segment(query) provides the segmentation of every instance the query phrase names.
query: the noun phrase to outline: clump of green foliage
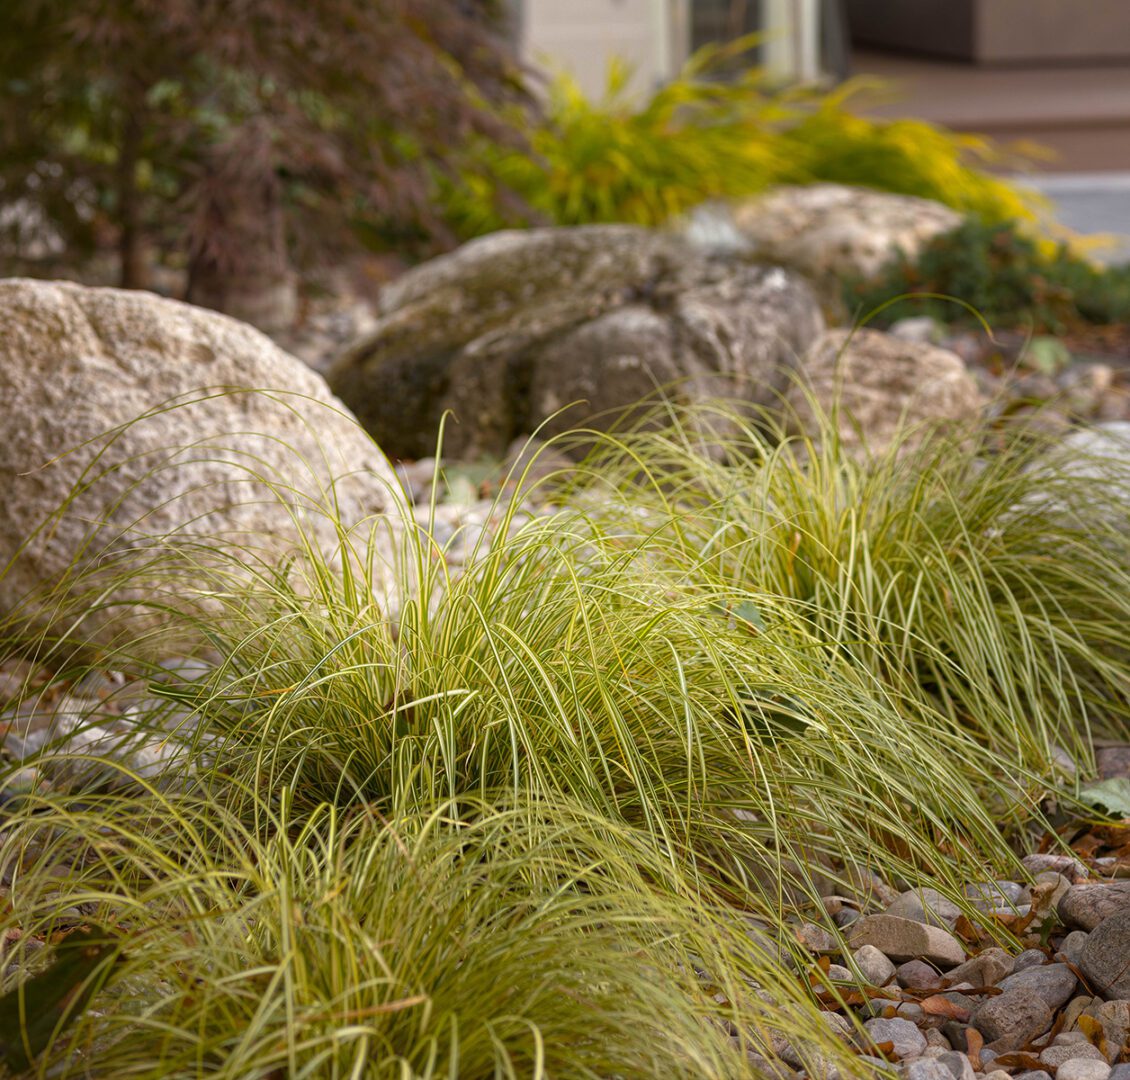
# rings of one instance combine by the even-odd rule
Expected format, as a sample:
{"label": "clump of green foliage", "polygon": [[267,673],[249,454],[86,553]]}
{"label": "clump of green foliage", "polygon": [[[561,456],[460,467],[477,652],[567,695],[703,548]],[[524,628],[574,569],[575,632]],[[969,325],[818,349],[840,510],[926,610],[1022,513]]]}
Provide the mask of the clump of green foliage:
{"label": "clump of green foliage", "polygon": [[[708,199],[735,197],[761,191],[779,177],[793,175],[773,127],[785,117],[780,104],[764,90],[759,73],[745,72],[732,81],[709,80],[704,74],[721,50],[711,49],[697,54],[680,76],[658,89],[641,107],[625,91],[631,70],[616,61],[610,67],[606,94],[601,101],[590,101],[573,78],[562,73],[552,81],[544,114],[529,133],[529,148],[505,148],[484,140],[473,144],[470,157],[476,166],[458,183],[444,185],[444,197],[454,229],[465,238],[504,227],[541,221],[565,226],[614,221],[656,226]],[[500,205],[499,193],[516,194],[526,206]]]}
{"label": "clump of green foliage", "polygon": [[807,182],[823,181],[862,186],[935,200],[981,221],[1033,220],[1039,205],[1032,195],[984,170],[990,166],[999,166],[1016,158],[983,136],[956,132],[916,119],[874,120],[854,113],[851,106],[869,84],[855,80],[822,97],[812,97],[810,107],[800,112],[781,134],[789,155]]}
{"label": "clump of green foliage", "polygon": [[947,298],[956,298],[976,310],[984,321],[999,327],[1017,326],[1057,334],[1081,323],[1106,324],[1130,322],[1130,266],[1099,267],[1061,244],[1049,250],[1015,222],[991,224],[971,218],[954,230],[933,238],[913,261],[902,254],[893,261],[877,281],[849,282],[845,287],[845,300],[850,309],[866,314],[882,307],[875,317],[884,324],[909,315],[930,315],[949,323],[973,316]]}
{"label": "clump of green foliage", "polygon": [[[143,641],[123,638],[97,661],[145,680],[200,738],[151,780],[107,763],[119,782],[76,792],[35,790],[7,805],[0,864],[11,883],[0,931],[13,950],[0,993],[45,965],[32,946],[85,919],[107,929],[122,957],[92,1005],[51,1037],[36,1065],[50,1075],[396,1077],[756,1077],[747,1049],[765,1054],[787,1037],[802,1056],[824,1055],[850,1080],[875,1074],[820,1022],[811,958],[797,943],[789,917],[823,918],[822,888],[868,900],[859,870],[942,888],[977,918],[960,887],[992,870],[1010,874],[1044,795],[1065,781],[1055,761],[1062,748],[1086,764],[1091,728],[1127,735],[1130,510],[1108,475],[1072,477],[1042,465],[1031,442],[989,447],[970,433],[861,460],[845,452],[829,426],[816,441],[771,439],[734,410],[699,410],[605,437],[557,496],[557,512],[518,524],[516,496],[499,497],[500,532],[458,570],[431,529],[406,520],[394,550],[341,528],[339,550],[325,554],[312,539],[289,563],[246,549],[179,555],[169,542],[144,557],[146,581],[163,572],[168,589],[146,601],[161,618]],[[55,622],[32,640],[16,617],[0,623],[0,656],[17,648],[82,679],[78,648],[86,613],[105,610],[116,587],[100,576],[94,596],[76,578],[50,596]],[[192,642],[210,659],[205,675],[178,677],[156,663]],[[374,569],[393,562],[401,603],[391,611]],[[168,741],[166,714],[134,718]],[[91,752],[79,742],[71,765],[89,764]],[[139,572],[119,560],[125,589]]]}
{"label": "clump of green foliage", "polygon": [[640,103],[627,94],[628,69],[616,62],[611,67],[604,99],[590,102],[573,79],[561,74],[552,82],[544,114],[532,127],[529,148],[501,147],[483,139],[472,144],[466,176],[458,183],[443,179],[440,192],[455,232],[466,238],[503,227],[539,222],[566,225],[614,221],[657,226],[707,200],[745,198],[778,184],[833,181],[930,198],[990,221],[1034,217],[1035,199],[982,169],[1006,157],[986,139],[954,133],[924,122],[867,120],[851,112],[851,103],[865,87],[856,81],[829,93],[811,89],[774,90],[759,70],[734,66],[751,42],[743,38],[729,46],[700,49],[678,76]]}

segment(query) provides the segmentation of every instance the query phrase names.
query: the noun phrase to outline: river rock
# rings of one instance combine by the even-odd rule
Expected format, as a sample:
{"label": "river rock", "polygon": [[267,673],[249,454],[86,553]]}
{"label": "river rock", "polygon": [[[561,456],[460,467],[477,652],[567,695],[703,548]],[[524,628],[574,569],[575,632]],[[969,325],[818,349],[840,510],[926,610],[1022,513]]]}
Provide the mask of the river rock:
{"label": "river rock", "polygon": [[927,1048],[927,1042],[925,1037],[915,1024],[906,1019],[897,1018],[891,1019],[876,1018],[866,1021],[864,1027],[870,1039],[876,1044],[891,1042],[895,1053],[902,1059],[915,1057],[923,1053]]}
{"label": "river rock", "polygon": [[902,445],[908,450],[918,444],[929,430],[960,425],[979,416],[985,404],[975,380],[957,354],[929,345],[904,341],[875,330],[832,330],[825,333],[805,356],[800,379],[791,386],[786,398],[791,423],[797,431],[818,434],[821,417],[831,417],[838,407],[838,432],[842,444],[848,451],[881,453],[904,432],[911,432]]}
{"label": "river rock", "polygon": [[[0,476],[5,512],[0,517],[0,566],[13,561],[0,578],[0,609],[11,609],[35,588],[58,581],[73,563],[91,562],[109,548],[124,558],[145,558],[155,543],[167,550],[179,544],[201,542],[255,548],[273,561],[301,547],[296,517],[328,555],[337,549],[338,530],[318,508],[329,506],[331,486],[340,521],[350,529],[395,507],[395,481],[385,458],[315,374],[254,329],[227,317],[142,292],[15,279],[0,282],[0,428],[9,435],[0,446]],[[82,489],[48,528],[41,528],[82,483]],[[215,391],[217,387],[247,387],[255,391]],[[166,408],[174,397],[185,404]]]}
{"label": "river rock", "polygon": [[439,421],[447,409],[455,415],[445,434],[444,455],[450,458],[501,457],[514,437],[533,430],[558,410],[585,401],[540,431],[549,433],[585,423],[599,414],[602,426],[663,386],[680,401],[721,396],[756,405],[776,405],[798,360],[824,328],[819,306],[808,284],[781,268],[754,265],[736,257],[708,255],[674,235],[622,224],[500,232],[476,240],[408,272],[381,292],[377,330],[337,359],[327,375],[331,384],[391,456],[417,458],[433,453]]}
{"label": "river rock", "polygon": [[1058,913],[1066,925],[1091,932],[1108,917],[1130,910],[1130,880],[1109,883],[1082,884],[1071,887],[1058,902]]}
{"label": "river rock", "polygon": [[1024,987],[1039,995],[1054,1012],[1069,1001],[1079,982],[1066,963],[1043,963],[1038,966],[1027,966],[1000,981],[998,985],[1003,992]]}
{"label": "river rock", "polygon": [[987,998],[974,1012],[972,1019],[973,1025],[997,1051],[1016,1050],[1052,1027],[1053,1013],[1043,998],[1030,989],[1021,987],[994,997]]}
{"label": "river rock", "polygon": [[1056,1080],[1109,1080],[1112,1071],[1110,1066],[1105,1060],[1099,1061],[1088,1058],[1073,1058],[1059,1067],[1056,1073]]}
{"label": "river rock", "polygon": [[927,887],[903,892],[894,902],[886,908],[886,914],[929,924],[951,930],[962,913],[959,907],[936,890]]}
{"label": "river rock", "polygon": [[990,947],[947,973],[951,985],[964,981],[974,986],[995,986],[999,981],[1012,973],[1015,967],[1015,959],[999,947]]}
{"label": "river rock", "polygon": [[926,960],[944,969],[953,968],[965,958],[964,949],[959,941],[944,929],[889,915],[873,915],[864,917],[850,927],[849,943],[853,949],[871,944],[893,961],[904,961],[915,959]]}
{"label": "river rock", "polygon": [[860,971],[870,984],[876,986],[885,986],[894,978],[896,970],[895,966],[887,956],[871,945],[864,945],[854,951],[854,959]]}
{"label": "river rock", "polygon": [[1096,749],[1095,756],[1099,779],[1116,779],[1121,778],[1130,779],[1130,745],[1121,744],[1107,746]]}
{"label": "river rock", "polygon": [[1126,909],[1103,920],[1089,935],[1080,955],[1079,967],[1095,989],[1109,999],[1130,999],[1130,909]]}

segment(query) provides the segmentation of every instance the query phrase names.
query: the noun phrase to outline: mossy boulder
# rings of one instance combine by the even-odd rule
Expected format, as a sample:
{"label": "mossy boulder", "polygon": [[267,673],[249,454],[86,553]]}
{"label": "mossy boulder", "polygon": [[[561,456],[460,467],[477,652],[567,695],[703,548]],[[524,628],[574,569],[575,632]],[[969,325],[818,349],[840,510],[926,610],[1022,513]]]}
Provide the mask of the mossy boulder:
{"label": "mossy boulder", "polygon": [[786,387],[794,364],[824,328],[811,288],[784,270],[706,254],[674,236],[634,226],[604,225],[505,232],[485,237],[409,272],[382,292],[379,325],[373,334],[346,352],[329,370],[329,383],[391,456],[414,458],[430,455],[441,416],[449,410],[457,422],[449,427],[443,448],[449,457],[501,456],[513,439],[574,402],[586,402],[551,423],[550,430],[593,420],[604,424],[662,386],[688,401],[718,395],[758,404],[773,404]]}

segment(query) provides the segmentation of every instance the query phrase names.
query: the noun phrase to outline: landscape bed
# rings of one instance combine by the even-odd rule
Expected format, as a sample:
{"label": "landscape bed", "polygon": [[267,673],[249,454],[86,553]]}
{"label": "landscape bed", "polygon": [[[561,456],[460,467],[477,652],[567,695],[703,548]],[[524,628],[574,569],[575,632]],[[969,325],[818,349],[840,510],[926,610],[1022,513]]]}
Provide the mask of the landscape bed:
{"label": "landscape bed", "polygon": [[[9,1065],[31,1058],[41,1076],[633,1076],[876,1075],[928,1048],[877,1022],[933,1031],[963,1018],[971,1054],[983,996],[936,1014],[943,973],[988,948],[1066,947],[1063,896],[1123,867],[1109,842],[1078,857],[1054,828],[1102,818],[1088,789],[1096,737],[1128,741],[1130,520],[1125,458],[1079,456],[1036,435],[968,430],[865,457],[845,449],[830,422],[816,439],[780,439],[731,410],[699,410],[600,436],[586,461],[531,487],[513,475],[470,556],[449,566],[444,543],[406,514],[393,555],[397,603],[372,589],[374,562],[391,557],[343,530],[331,556],[310,539],[290,564],[236,549],[167,546],[158,561],[167,589],[150,612],[123,611],[118,641],[89,648],[82,618],[114,591],[83,592],[81,574],[49,598],[53,619],[29,632],[30,606],[8,620],[9,732],[30,717],[80,715],[67,734],[8,766],[0,858],[8,903],[1,919],[7,960],[0,1015],[43,1016],[22,1046],[0,1033]],[[932,956],[936,986],[875,980],[873,918],[903,890],[925,885],[949,900],[943,952]],[[105,939],[88,970],[68,967],[59,945],[83,928]],[[992,1054],[1040,1052],[1035,1031],[1006,1051],[1000,1031]]]}

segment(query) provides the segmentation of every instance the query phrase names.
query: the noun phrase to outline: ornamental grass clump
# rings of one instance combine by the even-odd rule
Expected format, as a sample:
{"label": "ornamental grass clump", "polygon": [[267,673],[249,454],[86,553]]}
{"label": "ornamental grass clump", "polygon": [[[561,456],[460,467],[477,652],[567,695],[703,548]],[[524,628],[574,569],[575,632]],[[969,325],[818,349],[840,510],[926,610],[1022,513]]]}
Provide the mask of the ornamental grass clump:
{"label": "ornamental grass clump", "polygon": [[[920,713],[920,733],[967,732],[981,745],[1046,776],[1060,748],[1086,764],[1093,730],[1122,737],[1130,730],[1130,671],[1123,627],[1130,612],[1130,503],[1126,498],[1129,467],[1110,459],[1083,470],[1049,439],[968,429],[908,451],[912,430],[882,453],[862,456],[842,446],[830,417],[816,437],[767,436],[726,413],[723,418],[738,433],[720,449],[688,438],[684,426],[629,432],[598,455],[587,471],[589,499],[622,528],[646,520],[641,536],[669,538],[664,545],[693,575],[725,589],[761,590],[789,609],[809,634],[887,689],[904,715]],[[627,490],[633,516],[621,514],[616,500]]]}
{"label": "ornamental grass clump", "polygon": [[[488,531],[458,564],[434,520],[399,522],[396,547],[341,527],[335,553],[311,541],[284,563],[255,548],[154,550],[144,573],[164,572],[145,640],[104,647],[95,667],[127,670],[155,702],[133,722],[163,746],[175,728],[184,747],[156,776],[99,760],[100,780],[72,793],[31,788],[8,802],[0,846],[11,902],[0,923],[20,950],[3,988],[26,979],[34,943],[87,919],[118,936],[124,957],[91,1008],[58,1029],[41,1062],[59,1075],[220,1076],[749,1076],[757,1071],[743,1051],[831,1056],[846,1078],[874,1075],[822,1025],[795,919],[826,921],[820,897],[838,893],[871,904],[872,877],[938,888],[983,922],[961,893],[967,882],[1017,874],[1046,794],[1071,799],[1065,756],[1087,769],[1093,730],[1127,736],[1130,665],[1122,631],[1130,614],[1130,511],[1112,474],[1057,472],[1045,446],[978,432],[907,442],[865,459],[846,452],[829,417],[816,438],[793,439],[752,426],[739,410],[701,407],[611,434],[581,433],[596,449],[554,493],[554,509],[526,518],[513,494],[498,497]],[[55,625],[30,637],[10,619],[5,640],[78,681],[90,667],[83,614],[113,609],[104,565],[95,591],[54,596]],[[59,759],[91,759],[63,741],[28,762],[48,778],[81,775]],[[190,677],[167,665],[163,639],[198,661]]]}
{"label": "ornamental grass clump", "polygon": [[[703,902],[692,886],[643,836],[565,804],[476,805],[473,822],[440,804],[429,813],[384,816],[362,806],[343,810],[324,804],[299,812],[285,792],[270,804],[251,797],[243,820],[212,800],[163,797],[150,789],[127,796],[30,798],[6,821],[0,856],[13,883],[0,921],[9,950],[6,989],[25,965],[39,969],[47,949],[30,947],[88,921],[109,929],[121,949],[112,977],[95,1004],[54,1035],[42,1056],[53,1076],[199,1077],[566,1077],[752,1077],[743,1049],[801,1035],[819,1025],[814,1004],[788,1000],[784,969],[770,962],[720,905]],[[817,1034],[814,1045],[847,1064],[851,1055]],[[763,995],[773,992],[783,1003],[771,1011],[755,992],[754,975]]]}
{"label": "ornamental grass clump", "polygon": [[977,220],[994,223],[1016,220],[1034,224],[1046,217],[1043,199],[989,172],[1027,159],[980,136],[956,133],[923,121],[871,119],[856,111],[859,101],[875,88],[871,81],[856,78],[831,91],[812,87],[776,88],[763,70],[749,66],[747,53],[757,40],[745,36],[723,46],[706,45],[672,78],[642,100],[629,93],[630,69],[618,60],[610,65],[605,94],[591,101],[573,78],[562,72],[551,81],[543,114],[532,121],[519,109],[506,117],[511,126],[530,128],[528,147],[503,146],[486,139],[472,140],[463,150],[463,175],[436,177],[437,197],[456,235],[464,239],[498,229],[539,224],[580,225],[607,221],[659,226],[709,200],[749,198],[779,184],[843,183],[936,200]]}
{"label": "ornamental grass clump", "polygon": [[[614,519],[591,511],[586,491],[552,516],[538,517],[483,548],[467,572],[453,576],[432,539],[407,530],[400,564],[403,603],[391,621],[360,573],[315,573],[304,583],[264,565],[252,587],[210,590],[233,601],[209,616],[206,631],[213,650],[225,658],[209,680],[181,688],[199,726],[222,744],[210,756],[243,785],[293,790],[298,803],[427,807],[440,800],[565,797],[649,834],[658,848],[695,864],[748,907],[773,915],[785,895],[794,903],[817,898],[816,875],[842,874],[850,863],[888,865],[892,875],[945,874],[968,857],[961,843],[985,857],[1010,857],[985,803],[1014,800],[1014,783],[977,776],[986,758],[975,732],[933,717],[925,700],[904,708],[905,688],[886,681],[812,626],[806,604],[764,585],[718,576],[708,546],[688,563],[686,538],[656,517],[649,499],[672,479],[657,473],[651,493],[624,482]],[[364,564],[369,553],[352,552],[345,564]]]}

